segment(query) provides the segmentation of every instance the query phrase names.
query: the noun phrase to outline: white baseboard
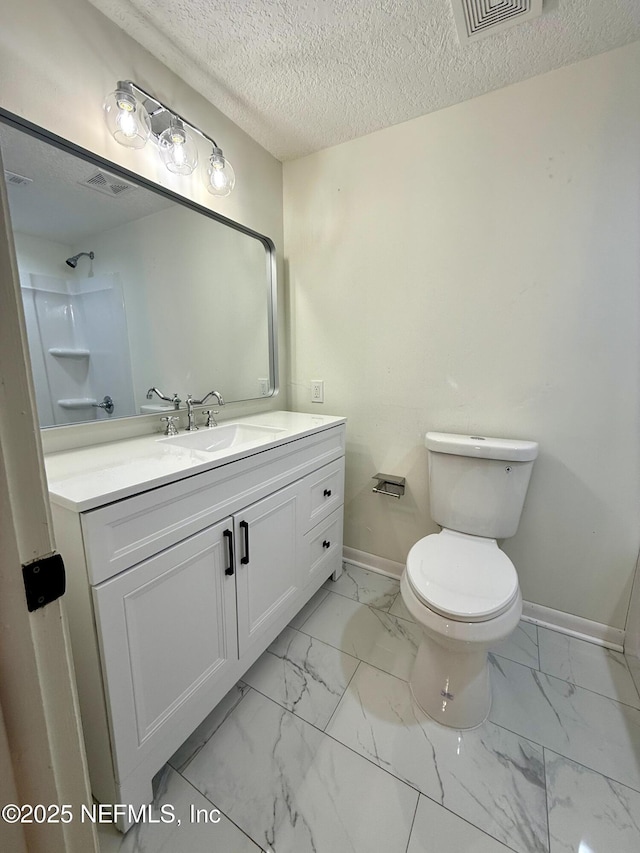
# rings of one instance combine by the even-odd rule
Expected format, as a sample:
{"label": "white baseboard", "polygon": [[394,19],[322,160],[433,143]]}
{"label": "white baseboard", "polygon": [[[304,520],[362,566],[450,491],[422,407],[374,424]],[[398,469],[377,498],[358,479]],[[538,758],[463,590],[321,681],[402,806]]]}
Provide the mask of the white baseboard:
{"label": "white baseboard", "polygon": [[343,562],[365,569],[373,571],[399,580],[404,569],[404,564],[374,555],[345,546],[343,549]]}
{"label": "white baseboard", "polygon": [[523,601],[523,620],[544,627],[621,652],[623,651],[625,631],[611,626],[530,602]]}
{"label": "white baseboard", "polygon": [[[571,636],[617,651],[623,651],[625,631],[581,617],[529,602],[523,601],[523,620]],[[343,551],[343,562],[390,577],[399,579],[404,569],[404,564],[344,546]]]}

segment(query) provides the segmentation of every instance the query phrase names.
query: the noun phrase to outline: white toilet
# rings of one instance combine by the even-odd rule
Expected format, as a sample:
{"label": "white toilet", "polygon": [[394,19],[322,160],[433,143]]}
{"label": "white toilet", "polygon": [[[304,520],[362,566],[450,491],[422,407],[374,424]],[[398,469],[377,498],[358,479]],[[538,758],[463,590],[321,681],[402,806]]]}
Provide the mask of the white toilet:
{"label": "white toilet", "polygon": [[424,631],[410,680],[415,700],[430,717],[452,728],[467,729],[480,725],[489,716],[491,697],[487,659],[489,647],[511,634],[521,618],[522,602],[515,566],[495,541],[513,536],[517,530],[538,445],[534,442],[429,432],[424,440],[428,451],[431,516],[443,529],[418,541],[409,553],[400,588],[405,605]]}

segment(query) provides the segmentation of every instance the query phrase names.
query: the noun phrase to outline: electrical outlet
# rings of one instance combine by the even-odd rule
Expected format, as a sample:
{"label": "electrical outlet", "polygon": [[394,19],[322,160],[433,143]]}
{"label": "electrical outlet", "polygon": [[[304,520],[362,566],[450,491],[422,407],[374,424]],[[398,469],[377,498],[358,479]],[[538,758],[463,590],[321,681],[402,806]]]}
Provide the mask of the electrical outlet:
{"label": "electrical outlet", "polygon": [[311,380],[311,401],[317,403],[324,403],[324,380]]}
{"label": "electrical outlet", "polygon": [[259,394],[264,397],[269,395],[269,379],[258,379],[259,387]]}

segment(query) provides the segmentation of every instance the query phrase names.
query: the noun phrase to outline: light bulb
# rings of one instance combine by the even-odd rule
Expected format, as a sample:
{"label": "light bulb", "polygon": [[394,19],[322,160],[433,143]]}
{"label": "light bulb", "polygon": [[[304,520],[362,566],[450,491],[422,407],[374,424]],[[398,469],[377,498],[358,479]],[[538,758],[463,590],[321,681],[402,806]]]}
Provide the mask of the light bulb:
{"label": "light bulb", "polygon": [[181,140],[181,142],[174,142],[173,155],[173,160],[174,164],[178,167],[182,167],[186,165],[186,156],[184,148],[185,148],[184,144]]}
{"label": "light bulb", "polygon": [[207,187],[208,192],[217,197],[225,197],[229,195],[233,189],[235,184],[235,173],[230,163],[224,156],[220,148],[214,147],[213,152],[210,158],[207,173],[208,178]]}
{"label": "light bulb", "polygon": [[116,141],[123,146],[138,149],[144,147],[149,137],[151,130],[150,118],[144,106],[137,101],[130,83],[119,82],[115,91],[106,98],[103,107],[107,126]]}
{"label": "light bulb", "polygon": [[175,174],[188,175],[192,173],[196,167],[198,160],[198,150],[192,135],[184,126],[183,122],[173,116],[170,125],[160,136],[158,140],[160,157],[168,170]]}
{"label": "light bulb", "polygon": [[134,115],[131,111],[121,109],[118,112],[116,121],[121,133],[128,138],[136,137],[137,124]]}

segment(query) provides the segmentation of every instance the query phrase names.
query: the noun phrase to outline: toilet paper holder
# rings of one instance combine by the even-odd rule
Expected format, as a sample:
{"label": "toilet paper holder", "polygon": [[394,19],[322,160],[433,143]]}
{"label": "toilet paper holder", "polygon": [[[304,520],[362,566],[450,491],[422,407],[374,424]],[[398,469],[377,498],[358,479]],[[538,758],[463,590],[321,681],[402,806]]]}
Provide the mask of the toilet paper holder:
{"label": "toilet paper holder", "polygon": [[374,475],[373,479],[377,480],[376,486],[372,490],[375,494],[380,494],[399,499],[405,494],[405,479],[406,478],[382,473],[378,473]]}

